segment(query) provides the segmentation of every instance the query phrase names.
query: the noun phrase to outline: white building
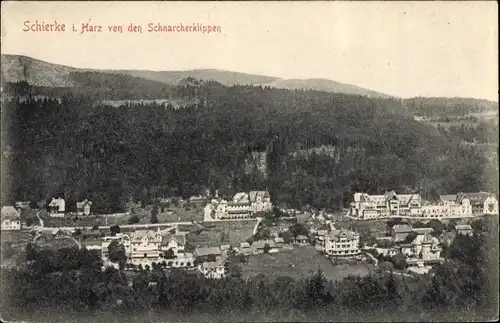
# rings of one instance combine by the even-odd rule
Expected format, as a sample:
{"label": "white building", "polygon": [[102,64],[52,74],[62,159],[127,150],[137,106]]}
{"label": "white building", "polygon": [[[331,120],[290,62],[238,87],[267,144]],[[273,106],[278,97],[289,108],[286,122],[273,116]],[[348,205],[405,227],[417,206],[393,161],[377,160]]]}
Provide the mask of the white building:
{"label": "white building", "polygon": [[397,194],[393,191],[380,195],[371,195],[364,193],[354,193],[354,202],[351,203],[351,215],[363,219],[374,219],[383,216],[420,216],[422,212],[422,200],[419,194]]}
{"label": "white building", "polygon": [[86,216],[90,215],[90,208],[92,204],[92,202],[86,199],[84,201],[78,202],[77,203],[77,215],[82,216],[82,215],[86,215]]}
{"label": "white building", "polygon": [[211,279],[220,279],[225,277],[226,276],[226,272],[225,265],[223,261],[215,261],[213,262],[205,262],[198,264],[198,271],[203,274],[206,278]]}
{"label": "white building", "polygon": [[58,214],[59,214],[63,215],[65,211],[65,200],[62,198],[53,198],[49,204],[49,210],[51,215]]}
{"label": "white building", "polygon": [[263,212],[271,212],[272,210],[272,205],[270,195],[268,191],[250,191],[249,196],[252,207],[252,209],[254,213]]}
{"label": "white building", "polygon": [[498,215],[498,200],[494,195],[486,192],[479,192],[477,193],[463,193],[443,195],[440,196],[440,200],[438,204],[427,204],[422,207],[422,216],[429,218],[455,218],[488,215]]}
{"label": "white building", "polygon": [[1,208],[1,230],[4,231],[17,230],[21,230],[21,226],[20,211],[15,208],[12,206],[5,206]]}
{"label": "white building", "polygon": [[236,193],[231,201],[213,199],[210,203],[205,206],[204,214],[204,218],[208,220],[211,219],[240,219],[251,218],[255,213],[272,211],[272,204],[270,200],[270,194],[266,191],[251,191],[250,194],[244,192]]}
{"label": "white building", "polygon": [[343,257],[347,257],[357,255],[360,253],[359,242],[359,234],[355,232],[349,230],[343,229],[337,230],[333,229],[324,236],[324,250],[327,254],[335,256]]}

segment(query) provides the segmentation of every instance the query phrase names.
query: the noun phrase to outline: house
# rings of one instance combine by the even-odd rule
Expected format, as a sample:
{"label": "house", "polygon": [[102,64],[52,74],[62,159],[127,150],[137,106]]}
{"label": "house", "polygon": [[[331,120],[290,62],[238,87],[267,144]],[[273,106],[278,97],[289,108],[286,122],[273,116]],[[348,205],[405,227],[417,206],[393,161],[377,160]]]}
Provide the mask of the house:
{"label": "house", "polygon": [[237,219],[250,218],[252,215],[252,207],[247,193],[238,193],[233,197],[232,201],[227,201],[223,199],[219,201],[215,201],[215,209],[212,216],[216,219]]}
{"label": "house", "polygon": [[171,253],[171,258],[180,258],[184,257],[186,241],[185,235],[181,235],[167,233],[162,235],[162,239],[160,247],[161,252],[160,257],[166,258],[166,253]]}
{"label": "house", "polygon": [[393,226],[391,230],[391,234],[392,238],[395,242],[404,241],[408,235],[412,232],[412,227],[408,225],[404,224],[397,224]]}
{"label": "house", "polygon": [[283,238],[279,237],[278,237],[274,239],[275,244],[278,249],[283,247],[284,243],[284,242]]}
{"label": "house", "polygon": [[3,206],[1,209],[1,229],[2,231],[6,231],[21,230],[21,216],[20,211],[15,208],[12,206]]}
{"label": "house", "polygon": [[250,244],[247,242],[241,242],[239,246],[239,252],[243,254],[244,255],[248,255],[252,254],[252,250]]}
{"label": "house", "polygon": [[150,262],[157,261],[160,257],[160,247],[162,243],[163,239],[162,235],[158,232],[150,230],[138,230],[131,233],[130,242],[130,261],[134,264],[147,264]]}
{"label": "house", "polygon": [[250,191],[249,193],[249,197],[252,208],[253,213],[266,212],[271,212],[272,210],[272,205],[270,195],[268,191]]}
{"label": "house", "polygon": [[455,228],[457,234],[461,235],[465,235],[472,236],[473,234],[473,230],[471,226],[469,225],[456,225]]}
{"label": "house", "polygon": [[92,202],[86,199],[84,201],[78,202],[77,203],[77,215],[82,216],[82,215],[86,215],[86,216],[90,215],[90,208],[92,204]]}
{"label": "house", "polygon": [[399,216],[403,215],[410,216],[420,216],[422,212],[422,200],[420,194],[396,194],[393,190],[382,195],[371,195],[364,193],[354,193],[354,200],[351,204],[350,214],[355,217],[358,217],[362,219],[374,219],[383,216]]}
{"label": "house", "polygon": [[334,229],[325,237],[325,244],[324,249],[327,254],[335,256],[346,257],[358,255],[360,253],[359,242],[359,234],[355,232],[349,230],[343,229],[338,230]]}
{"label": "house", "polygon": [[441,256],[442,249],[439,242],[437,238],[431,236],[428,232],[421,233],[423,234],[418,234],[416,238],[409,244],[403,244],[399,245],[400,251],[403,254],[412,259],[416,259],[420,260],[424,263],[429,261],[440,260]]}
{"label": "house", "polygon": [[268,253],[273,253],[278,252],[278,249],[274,240],[260,240],[254,242],[251,247],[253,255],[254,254],[260,254],[265,253],[266,247],[267,244],[268,248]]}
{"label": "house", "polygon": [[84,243],[84,247],[88,250],[97,250],[100,252],[102,252],[102,244],[103,244],[102,240],[98,239],[86,239]]}
{"label": "house", "polygon": [[222,253],[219,247],[199,247],[201,248],[196,248],[194,252],[194,256],[198,262],[216,261],[222,259]]}
{"label": "house", "polygon": [[56,214],[64,214],[65,210],[65,200],[62,198],[53,198],[49,204],[49,211],[51,215]]}
{"label": "house", "polygon": [[305,245],[309,244],[309,238],[303,235],[298,235],[295,239],[295,241],[296,243],[301,245]]}
{"label": "house", "polygon": [[226,274],[226,270],[224,262],[220,261],[213,261],[211,262],[203,262],[198,264],[198,271],[203,274],[205,278],[212,279],[219,279],[224,278]]}
{"label": "house", "polygon": [[498,201],[496,197],[492,194],[485,192],[479,192],[475,193],[461,193],[457,194],[457,200],[464,199],[469,199],[472,209],[472,216],[485,215],[499,215],[498,206]]}

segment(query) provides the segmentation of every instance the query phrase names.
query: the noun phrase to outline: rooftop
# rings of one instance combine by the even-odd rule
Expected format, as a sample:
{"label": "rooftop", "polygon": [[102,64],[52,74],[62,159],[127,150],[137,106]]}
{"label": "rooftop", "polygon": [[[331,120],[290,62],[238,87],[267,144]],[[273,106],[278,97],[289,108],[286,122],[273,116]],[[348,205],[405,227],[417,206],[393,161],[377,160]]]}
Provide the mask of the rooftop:
{"label": "rooftop", "polygon": [[211,255],[221,255],[221,251],[219,247],[199,247],[201,248],[196,248],[194,254],[197,257],[201,257]]}
{"label": "rooftop", "polygon": [[392,229],[395,233],[401,233],[410,232],[412,231],[412,227],[408,225],[402,224],[403,225],[396,224],[398,225],[394,225]]}

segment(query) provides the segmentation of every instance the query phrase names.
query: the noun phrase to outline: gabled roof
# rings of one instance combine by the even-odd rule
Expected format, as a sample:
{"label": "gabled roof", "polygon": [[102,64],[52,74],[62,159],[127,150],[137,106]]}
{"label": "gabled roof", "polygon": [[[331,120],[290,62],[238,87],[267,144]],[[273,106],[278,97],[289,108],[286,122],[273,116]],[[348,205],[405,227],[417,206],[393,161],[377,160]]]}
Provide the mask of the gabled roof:
{"label": "gabled roof", "polygon": [[168,234],[169,233],[162,235],[162,241],[161,245],[168,245],[171,240],[175,240],[178,243],[182,245],[185,245],[186,243],[186,239],[184,235],[176,235]]}
{"label": "gabled roof", "polygon": [[154,231],[148,230],[139,230],[132,232],[131,237],[132,240],[140,240],[144,237],[150,238],[154,238],[156,237],[156,233]]}
{"label": "gabled roof", "polygon": [[251,247],[249,243],[245,242],[241,242],[243,243],[240,243],[240,248],[249,248]]}
{"label": "gabled roof", "polygon": [[280,237],[278,237],[273,240],[277,243],[284,243],[284,240]]}
{"label": "gabled roof", "polygon": [[251,202],[255,202],[259,196],[261,199],[270,198],[270,195],[268,191],[250,191],[249,194],[249,198]]}
{"label": "gabled roof", "polygon": [[410,232],[412,231],[412,227],[408,225],[402,224],[403,225],[396,224],[398,225],[394,225],[392,229],[395,233],[401,233]]}
{"label": "gabled roof", "polygon": [[86,199],[84,201],[78,202],[77,203],[77,208],[84,208],[85,205],[90,205],[88,206],[92,205],[92,202]]}
{"label": "gabled roof", "polygon": [[473,205],[480,205],[484,204],[485,200],[492,194],[485,192],[479,192],[475,193],[460,193],[458,194],[458,198],[460,202],[465,198],[469,199],[472,206]]}
{"label": "gabled roof", "polygon": [[440,200],[444,202],[452,202],[456,201],[457,197],[457,194],[449,194],[445,195],[440,195]]}
{"label": "gabled roof", "polygon": [[194,254],[197,257],[199,257],[211,255],[221,255],[221,251],[219,247],[199,247],[201,248],[196,248]]}
{"label": "gabled roof", "polygon": [[412,231],[413,231],[420,235],[432,232],[435,230],[432,228],[413,228]]}
{"label": "gabled roof", "polygon": [[307,237],[303,235],[298,235],[296,238],[296,240],[308,240],[308,237]]}
{"label": "gabled roof", "polygon": [[247,203],[249,202],[249,198],[248,194],[243,192],[238,192],[240,193],[236,193],[233,198],[233,203]]}
{"label": "gabled roof", "polygon": [[472,227],[469,225],[456,225],[455,228],[457,230],[471,230],[472,232]]}

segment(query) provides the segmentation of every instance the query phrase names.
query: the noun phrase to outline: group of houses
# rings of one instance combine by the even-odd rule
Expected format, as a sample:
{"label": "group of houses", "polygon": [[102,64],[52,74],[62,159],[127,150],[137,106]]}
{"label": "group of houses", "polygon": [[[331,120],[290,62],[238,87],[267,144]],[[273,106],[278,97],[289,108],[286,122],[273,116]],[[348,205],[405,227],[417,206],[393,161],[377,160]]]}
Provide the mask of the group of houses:
{"label": "group of houses", "polygon": [[498,215],[498,201],[495,195],[486,192],[470,193],[461,193],[450,195],[441,195],[438,203],[432,203],[423,200],[419,194],[398,194],[393,191],[380,195],[371,195],[364,193],[354,193],[354,200],[351,204],[350,211],[351,216],[366,220],[382,217],[389,217],[406,216],[428,218],[449,218],[468,217],[486,215]]}
{"label": "group of houses", "polygon": [[205,206],[204,215],[205,222],[215,219],[221,220],[222,219],[241,219],[250,218],[261,212],[268,212],[272,211],[273,205],[272,206],[270,195],[268,191],[250,191],[249,193],[241,192],[235,194],[231,201],[219,198],[214,198]]}
{"label": "group of houses", "polygon": [[[388,250],[387,256],[393,256],[397,254],[402,254],[406,256],[408,265],[421,267],[426,265],[430,265],[442,262],[441,254],[442,250],[441,244],[439,239],[430,234],[435,230],[432,228],[412,228],[412,226],[405,224],[399,224],[392,227],[391,234],[392,238],[396,245]],[[412,232],[414,237],[411,241],[406,241]]]}
{"label": "group of houses", "polygon": [[[49,216],[54,217],[64,217],[66,210],[66,203],[63,198],[57,197],[59,198],[52,198],[52,199],[48,206],[49,212]],[[77,216],[84,216],[82,215],[88,216],[91,214],[91,210],[92,202],[87,199],[76,203]]]}

